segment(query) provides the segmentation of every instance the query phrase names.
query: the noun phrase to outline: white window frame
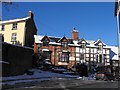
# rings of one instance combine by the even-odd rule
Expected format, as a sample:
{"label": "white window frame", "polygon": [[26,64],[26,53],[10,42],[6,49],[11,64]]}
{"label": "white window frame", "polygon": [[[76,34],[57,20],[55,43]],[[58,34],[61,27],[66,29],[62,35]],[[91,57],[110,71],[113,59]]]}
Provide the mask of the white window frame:
{"label": "white window frame", "polygon": [[12,43],[13,42],[17,41],[17,33],[12,33],[11,38]]}
{"label": "white window frame", "polygon": [[17,23],[13,23],[12,26],[12,30],[16,30],[17,28]]}

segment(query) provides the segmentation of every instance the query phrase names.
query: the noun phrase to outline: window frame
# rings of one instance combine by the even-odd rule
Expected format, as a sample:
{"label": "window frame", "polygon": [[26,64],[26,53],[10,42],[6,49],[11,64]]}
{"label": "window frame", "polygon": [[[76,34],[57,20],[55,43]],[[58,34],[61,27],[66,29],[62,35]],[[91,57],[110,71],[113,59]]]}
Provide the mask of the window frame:
{"label": "window frame", "polygon": [[1,26],[1,31],[4,31],[5,29],[5,25],[3,23]]}
{"label": "window frame", "polygon": [[84,50],[86,48],[86,44],[84,43],[81,44],[81,45]]}
{"label": "window frame", "polygon": [[68,44],[68,42],[61,42],[62,47],[67,48]]}
{"label": "window frame", "polygon": [[17,33],[12,33],[11,38],[11,42],[16,42],[17,40]]}
{"label": "window frame", "polygon": [[49,46],[49,41],[45,39],[44,41],[43,39],[43,46]]}
{"label": "window frame", "polygon": [[102,51],[101,50],[103,49],[103,45],[98,45],[98,50]]}
{"label": "window frame", "polygon": [[17,26],[18,24],[17,23],[13,23],[12,26],[12,30],[17,30]]}
{"label": "window frame", "polygon": [[64,62],[69,63],[69,53],[65,52],[61,52],[63,53],[59,53],[59,62]]}
{"label": "window frame", "polygon": [[49,51],[43,51],[43,53],[45,60],[52,62],[51,61],[51,52]]}

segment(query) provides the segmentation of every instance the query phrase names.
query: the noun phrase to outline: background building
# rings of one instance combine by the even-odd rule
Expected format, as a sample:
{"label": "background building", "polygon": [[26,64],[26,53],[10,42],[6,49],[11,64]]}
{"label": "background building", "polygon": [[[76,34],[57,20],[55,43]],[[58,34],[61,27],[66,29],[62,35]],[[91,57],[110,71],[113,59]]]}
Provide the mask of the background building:
{"label": "background building", "polygon": [[[84,38],[80,38],[79,40],[79,33],[74,27],[71,34],[72,35],[70,39],[66,38],[65,36],[61,38],[59,37],[55,37],[49,36],[35,35],[34,52],[35,54],[42,53],[44,52],[46,56],[45,56],[44,60],[49,60],[52,64],[56,65],[65,66],[69,68],[71,68],[78,63],[84,63],[90,66],[95,65],[93,66],[99,65],[106,66],[111,65],[111,61],[110,52],[112,51],[111,47],[108,46],[100,40],[93,41],[91,40],[85,40]],[[113,57],[115,55],[114,53]]]}
{"label": "background building", "polygon": [[32,12],[30,10],[28,13],[28,17],[16,19],[13,19],[4,21],[0,21],[0,34],[2,34],[4,38],[4,42],[6,42],[12,44],[26,46],[32,47],[32,46],[34,43],[34,35],[38,34],[37,33],[37,29],[34,21],[34,16]]}

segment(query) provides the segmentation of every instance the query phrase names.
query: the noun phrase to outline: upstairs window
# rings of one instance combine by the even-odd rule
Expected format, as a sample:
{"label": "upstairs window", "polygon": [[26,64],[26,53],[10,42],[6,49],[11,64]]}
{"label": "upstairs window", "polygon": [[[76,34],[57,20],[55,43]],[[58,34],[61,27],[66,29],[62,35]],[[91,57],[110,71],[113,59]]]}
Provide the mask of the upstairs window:
{"label": "upstairs window", "polygon": [[49,46],[49,42],[46,38],[43,42],[43,46]]}
{"label": "upstairs window", "polygon": [[98,50],[102,50],[102,45],[98,45]]}
{"label": "upstairs window", "polygon": [[48,36],[44,36],[41,41],[42,43],[43,41],[43,46],[49,46],[49,44],[50,40]]}
{"label": "upstairs window", "polygon": [[2,25],[1,27],[1,31],[4,31],[5,29],[5,25]]}
{"label": "upstairs window", "polygon": [[17,33],[12,33],[11,40],[13,42],[15,42],[17,37]]}
{"label": "upstairs window", "polygon": [[64,46],[65,48],[69,45],[68,44],[67,42],[63,42],[61,43],[63,48]]}
{"label": "upstairs window", "polygon": [[17,23],[13,23],[12,28],[12,30],[16,30],[17,28]]}
{"label": "upstairs window", "polygon": [[86,45],[85,43],[81,43],[83,44],[81,45],[83,49],[87,46]]}

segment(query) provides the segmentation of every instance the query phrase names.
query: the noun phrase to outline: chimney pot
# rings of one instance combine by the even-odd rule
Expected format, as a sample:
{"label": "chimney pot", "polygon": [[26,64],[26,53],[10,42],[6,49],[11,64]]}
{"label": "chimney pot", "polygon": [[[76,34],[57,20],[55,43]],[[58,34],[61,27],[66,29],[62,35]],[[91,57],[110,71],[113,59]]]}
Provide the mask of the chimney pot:
{"label": "chimney pot", "polygon": [[29,17],[33,18],[34,15],[33,15],[32,11],[29,11],[28,14]]}

